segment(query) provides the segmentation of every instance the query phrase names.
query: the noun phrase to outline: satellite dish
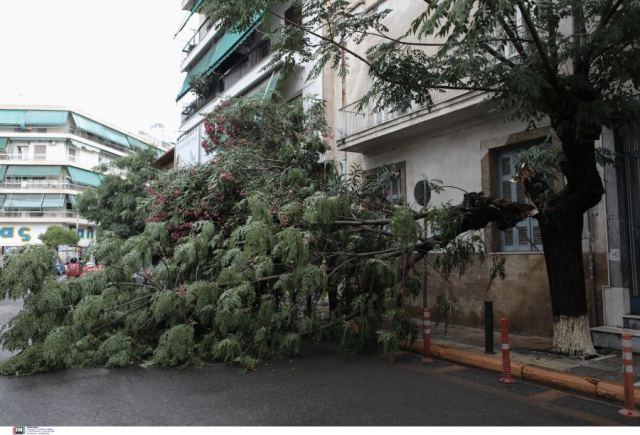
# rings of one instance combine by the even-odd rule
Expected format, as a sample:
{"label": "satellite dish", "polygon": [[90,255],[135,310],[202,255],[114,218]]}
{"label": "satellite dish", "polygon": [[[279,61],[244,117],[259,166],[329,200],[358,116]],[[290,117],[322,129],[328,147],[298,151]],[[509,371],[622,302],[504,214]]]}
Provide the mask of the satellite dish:
{"label": "satellite dish", "polygon": [[414,197],[417,203],[423,207],[426,207],[429,202],[431,198],[431,189],[427,180],[426,179],[417,182],[414,189]]}

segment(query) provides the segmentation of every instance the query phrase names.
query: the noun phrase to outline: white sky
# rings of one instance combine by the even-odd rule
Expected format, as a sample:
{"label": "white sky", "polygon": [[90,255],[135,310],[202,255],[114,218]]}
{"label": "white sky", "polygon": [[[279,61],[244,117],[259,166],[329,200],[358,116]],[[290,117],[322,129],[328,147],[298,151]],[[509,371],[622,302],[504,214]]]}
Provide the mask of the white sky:
{"label": "white sky", "polygon": [[148,131],[152,124],[161,123],[165,125],[168,139],[175,141],[179,124],[180,109],[175,99],[183,79],[180,72],[181,50],[189,35],[189,28],[197,26],[195,16],[176,40],[173,36],[188,13],[181,10],[181,0],[0,0],[0,104],[26,104],[71,106],[133,132]]}

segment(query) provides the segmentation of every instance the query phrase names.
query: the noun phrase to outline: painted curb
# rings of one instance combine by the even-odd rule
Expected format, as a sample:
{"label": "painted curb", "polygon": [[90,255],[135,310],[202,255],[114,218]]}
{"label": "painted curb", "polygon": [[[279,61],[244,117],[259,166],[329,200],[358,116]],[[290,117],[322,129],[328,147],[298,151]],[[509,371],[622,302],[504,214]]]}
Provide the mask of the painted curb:
{"label": "painted curb", "polygon": [[[610,400],[624,402],[624,385],[587,376],[581,376],[553,370],[530,364],[525,364],[512,360],[511,365],[513,377],[534,381],[579,392],[584,394],[593,395]],[[437,358],[469,366],[502,373],[502,361],[498,358],[476,353],[435,344],[431,344],[431,353]],[[423,343],[419,340],[410,349],[423,353]],[[640,389],[634,388],[635,403],[640,406]]]}

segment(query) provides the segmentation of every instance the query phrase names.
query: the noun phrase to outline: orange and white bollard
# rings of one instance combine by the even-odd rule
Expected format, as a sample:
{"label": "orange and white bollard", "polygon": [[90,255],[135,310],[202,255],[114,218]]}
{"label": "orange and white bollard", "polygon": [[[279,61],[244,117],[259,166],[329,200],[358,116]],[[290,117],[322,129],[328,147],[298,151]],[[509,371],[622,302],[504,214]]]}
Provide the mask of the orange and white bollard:
{"label": "orange and white bollard", "polygon": [[432,362],[434,361],[431,355],[431,343],[432,325],[431,321],[430,310],[428,307],[424,307],[423,316],[423,334],[424,352],[424,356],[421,362]]}
{"label": "orange and white bollard", "polygon": [[632,346],[632,339],[631,335],[628,331],[624,331],[622,338],[622,351],[623,365],[624,387],[624,393],[625,399],[624,404],[624,408],[617,411],[622,415],[630,417],[640,417],[640,412],[635,409],[634,385],[633,378]]}
{"label": "orange and white bollard", "polygon": [[500,322],[501,324],[501,342],[503,366],[503,370],[502,377],[498,380],[502,383],[508,384],[512,384],[516,382],[513,378],[511,374],[510,355],[509,336],[508,327],[508,319],[502,318]]}

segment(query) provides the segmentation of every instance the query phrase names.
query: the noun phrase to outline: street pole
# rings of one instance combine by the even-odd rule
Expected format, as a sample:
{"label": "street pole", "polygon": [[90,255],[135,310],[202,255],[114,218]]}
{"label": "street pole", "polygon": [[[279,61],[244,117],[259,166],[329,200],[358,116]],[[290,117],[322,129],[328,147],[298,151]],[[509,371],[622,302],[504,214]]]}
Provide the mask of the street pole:
{"label": "street pole", "polygon": [[485,332],[485,354],[494,354],[494,331],[493,310],[493,306],[492,301],[484,301],[484,310]]}

